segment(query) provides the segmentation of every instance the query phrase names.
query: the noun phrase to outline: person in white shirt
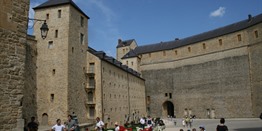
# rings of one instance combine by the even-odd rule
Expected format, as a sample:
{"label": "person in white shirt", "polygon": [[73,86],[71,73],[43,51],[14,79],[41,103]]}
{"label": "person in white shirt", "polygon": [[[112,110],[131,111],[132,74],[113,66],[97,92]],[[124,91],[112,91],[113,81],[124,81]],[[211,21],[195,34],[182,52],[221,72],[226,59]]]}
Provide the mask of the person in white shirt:
{"label": "person in white shirt", "polygon": [[142,116],[140,120],[141,128],[143,128],[144,130],[145,124],[145,120]]}
{"label": "person in white shirt", "polygon": [[50,131],[66,131],[65,126],[61,124],[61,120],[59,119],[58,118],[56,122],[57,122],[56,126],[55,124]]}
{"label": "person in white shirt", "polygon": [[120,129],[120,128],[117,122],[115,122],[115,131],[119,131]]}
{"label": "person in white shirt", "polygon": [[101,118],[97,117],[96,120],[97,121],[95,129],[98,131],[103,131],[104,125],[103,121],[99,119]]}

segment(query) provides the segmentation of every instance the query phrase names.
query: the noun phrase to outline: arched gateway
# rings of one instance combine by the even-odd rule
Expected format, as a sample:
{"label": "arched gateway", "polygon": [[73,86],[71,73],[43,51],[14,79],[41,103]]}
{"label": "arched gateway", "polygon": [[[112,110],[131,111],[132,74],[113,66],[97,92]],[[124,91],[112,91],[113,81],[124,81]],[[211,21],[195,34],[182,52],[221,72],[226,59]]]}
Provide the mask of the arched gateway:
{"label": "arched gateway", "polygon": [[165,117],[171,116],[174,117],[174,107],[173,103],[169,101],[165,101],[162,106],[162,116]]}

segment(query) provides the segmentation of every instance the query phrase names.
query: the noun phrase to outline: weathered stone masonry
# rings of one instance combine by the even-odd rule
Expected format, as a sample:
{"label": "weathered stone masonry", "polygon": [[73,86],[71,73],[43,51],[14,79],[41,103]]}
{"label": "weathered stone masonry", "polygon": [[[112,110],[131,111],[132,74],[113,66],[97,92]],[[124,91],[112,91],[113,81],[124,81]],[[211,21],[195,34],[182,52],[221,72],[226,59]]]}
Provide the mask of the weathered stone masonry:
{"label": "weathered stone masonry", "polygon": [[24,75],[25,69],[25,56],[26,50],[25,46],[26,42],[27,20],[29,5],[29,0],[0,0],[0,20],[1,18],[0,25],[0,118],[1,116],[0,125],[0,130],[22,130],[24,125],[22,118],[28,116],[24,116],[22,112],[23,103],[22,100],[26,92],[23,92],[25,87],[24,85],[25,81]]}

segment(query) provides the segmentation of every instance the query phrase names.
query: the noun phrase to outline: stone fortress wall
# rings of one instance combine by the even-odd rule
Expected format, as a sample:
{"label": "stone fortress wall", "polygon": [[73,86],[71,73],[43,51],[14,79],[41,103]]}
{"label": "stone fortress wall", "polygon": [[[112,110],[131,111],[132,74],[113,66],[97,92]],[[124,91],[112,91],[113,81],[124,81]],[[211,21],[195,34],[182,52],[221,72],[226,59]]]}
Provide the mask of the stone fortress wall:
{"label": "stone fortress wall", "polygon": [[[143,78],[146,78],[146,95],[151,97],[151,103],[149,107],[151,112],[155,116],[163,116],[161,107],[165,101],[170,101],[174,104],[175,114],[177,117],[181,117],[191,114],[201,118],[205,118],[214,117],[212,118],[227,117],[231,118],[240,117],[257,117],[261,112],[261,98],[258,92],[261,86],[261,52],[262,54],[261,46],[262,40],[261,33],[261,28],[262,24],[261,23],[252,27],[233,33],[192,44],[171,50],[167,50],[142,54],[141,63],[140,67],[142,71]],[[171,93],[173,94],[171,99],[165,98],[165,93]]]}
{"label": "stone fortress wall", "polygon": [[1,0],[0,3],[0,57],[0,114],[1,118],[0,123],[0,130],[23,130],[24,123],[24,119],[30,117],[31,114],[23,112],[23,110],[30,110],[31,106],[29,107],[25,107],[23,99],[28,99],[27,92],[25,92],[25,79],[26,45],[26,41],[27,33],[26,35],[27,25],[27,21],[29,6],[29,0],[24,0],[20,1],[16,0]]}

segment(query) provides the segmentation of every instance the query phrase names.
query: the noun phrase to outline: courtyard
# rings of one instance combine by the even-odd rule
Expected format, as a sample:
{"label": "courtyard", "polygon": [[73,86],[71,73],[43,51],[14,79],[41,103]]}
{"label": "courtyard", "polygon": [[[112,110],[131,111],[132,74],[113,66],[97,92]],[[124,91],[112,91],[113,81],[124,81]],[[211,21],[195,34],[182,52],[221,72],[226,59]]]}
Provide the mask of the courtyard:
{"label": "courtyard", "polygon": [[[262,131],[262,120],[258,118],[237,118],[235,119],[226,119],[226,121],[225,123],[228,127],[229,131]],[[176,123],[177,123],[175,127],[174,123],[170,120],[166,120],[165,119],[166,127],[165,131],[179,131],[180,129],[184,129],[182,130],[186,131],[189,129],[191,130],[194,128],[195,128],[199,131],[199,127],[200,125],[204,125],[206,129],[206,131],[215,131],[216,129],[216,127],[219,123],[219,119],[194,119],[193,121],[193,125],[191,129],[189,128],[183,127],[182,124],[182,119],[177,118],[176,120],[175,118]]]}

